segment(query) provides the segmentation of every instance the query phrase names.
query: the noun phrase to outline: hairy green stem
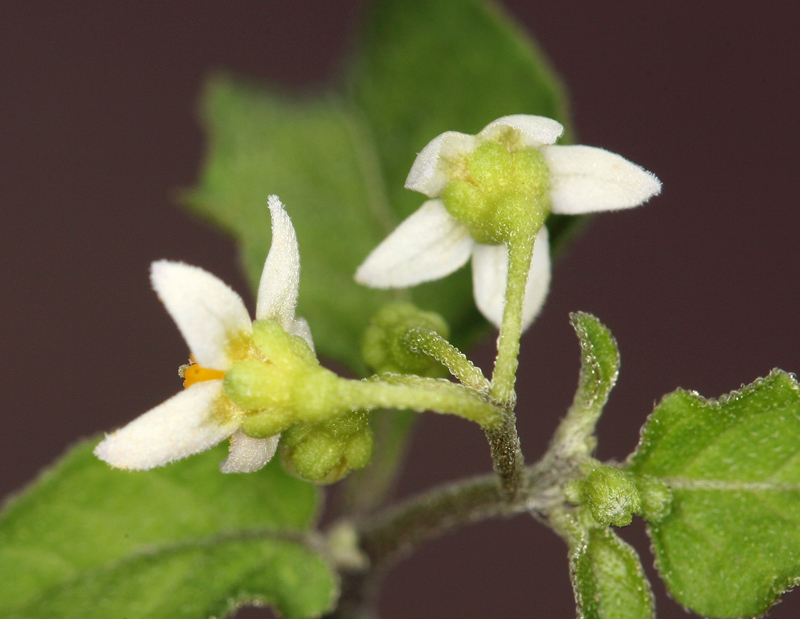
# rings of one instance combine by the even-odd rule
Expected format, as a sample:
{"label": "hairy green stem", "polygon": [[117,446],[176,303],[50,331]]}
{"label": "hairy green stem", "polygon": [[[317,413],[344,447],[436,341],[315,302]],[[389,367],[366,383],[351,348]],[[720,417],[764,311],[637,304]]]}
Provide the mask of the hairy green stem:
{"label": "hairy green stem", "polygon": [[[485,475],[435,488],[357,523],[361,550],[369,557],[370,567],[367,572],[343,574],[343,602],[331,617],[342,619],[365,619],[374,617],[375,600],[382,577],[387,569],[422,543],[459,527],[491,518],[504,517],[527,512],[563,537],[568,544],[574,544],[577,538],[573,519],[565,509],[562,487],[568,481],[579,475],[581,457],[568,451],[556,440],[539,462],[529,467],[520,467],[524,473],[518,477],[517,491],[510,497],[503,476]],[[507,436],[508,428],[496,430],[498,436]],[[560,436],[568,436],[569,432],[562,428]]]}
{"label": "hairy green stem", "polygon": [[522,452],[519,438],[513,413],[505,410],[502,424],[493,428],[486,428],[485,433],[490,446],[494,470],[498,477],[502,488],[502,496],[509,502],[514,502],[521,493],[526,473],[524,456]]}
{"label": "hairy green stem", "polygon": [[387,570],[422,543],[460,527],[492,518],[507,517],[527,512],[548,526],[550,513],[557,514],[563,502],[561,485],[570,474],[571,467],[565,462],[551,469],[544,461],[527,469],[524,486],[512,502],[506,498],[501,481],[494,475],[484,475],[432,489],[361,522],[357,527],[360,538],[360,548],[369,559],[370,566],[367,572],[347,572],[343,574],[342,597],[338,609],[329,617],[340,619],[371,619],[375,617],[376,600],[380,584]]}
{"label": "hairy green stem", "polygon": [[431,330],[418,327],[410,330],[405,337],[405,342],[410,351],[425,354],[435,359],[447,367],[451,374],[457,378],[463,384],[476,390],[486,393],[489,389],[489,382],[484,376],[481,370],[468,360],[464,354],[439,334]]}
{"label": "hairy green stem", "polygon": [[402,375],[383,375],[377,379],[363,380],[341,380],[337,389],[341,405],[354,409],[394,408],[421,411],[429,410],[438,413],[453,414],[477,423],[486,428],[496,427],[502,421],[502,412],[496,405],[488,401],[476,391],[447,381]]}
{"label": "hairy green stem", "polygon": [[498,341],[498,350],[491,385],[491,397],[509,410],[515,405],[515,394],[514,390],[522,330],[522,315],[525,292],[533,251],[535,236],[530,238],[524,237],[508,243],[508,267],[503,318]]}

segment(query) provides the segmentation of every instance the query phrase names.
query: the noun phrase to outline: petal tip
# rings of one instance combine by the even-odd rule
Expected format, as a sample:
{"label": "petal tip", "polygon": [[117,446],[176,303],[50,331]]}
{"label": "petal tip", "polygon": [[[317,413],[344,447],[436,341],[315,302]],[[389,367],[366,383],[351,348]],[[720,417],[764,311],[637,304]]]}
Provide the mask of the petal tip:
{"label": "petal tip", "polygon": [[562,135],[564,129],[562,124],[551,118],[542,116],[521,114],[515,114],[501,117],[490,123],[480,132],[479,136],[490,138],[498,131],[506,127],[514,129],[520,134],[525,145],[529,147],[535,147],[552,144]]}
{"label": "petal tip", "polygon": [[449,181],[449,177],[442,167],[442,159],[457,156],[462,153],[469,153],[475,148],[477,141],[475,136],[452,131],[448,131],[439,135],[429,142],[417,156],[411,167],[404,186],[408,189],[421,193],[431,198],[437,197]]}

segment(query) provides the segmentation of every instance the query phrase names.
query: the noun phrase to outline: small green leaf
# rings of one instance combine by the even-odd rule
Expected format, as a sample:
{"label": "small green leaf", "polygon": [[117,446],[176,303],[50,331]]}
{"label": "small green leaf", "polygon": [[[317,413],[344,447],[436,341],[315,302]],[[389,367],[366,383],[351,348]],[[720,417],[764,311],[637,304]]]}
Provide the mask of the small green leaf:
{"label": "small green leaf", "polygon": [[[88,441],[77,446],[22,494],[11,501],[0,516],[0,580],[3,584],[0,600],[0,616],[46,617],[67,616],[55,612],[36,615],[32,609],[61,604],[61,600],[77,600],[83,590],[88,597],[97,583],[127,591],[125,583],[112,584],[116,574],[143,583],[138,595],[144,599],[147,582],[166,584],[146,594],[152,609],[159,608],[157,595],[175,596],[177,592],[167,585],[168,578],[197,578],[199,583],[215,573],[230,574],[220,581],[220,589],[209,588],[208,608],[215,608],[230,596],[250,594],[286,609],[303,608],[303,587],[290,588],[291,574],[302,568],[303,556],[309,555],[308,569],[315,582],[322,582],[317,561],[295,542],[274,541],[269,536],[294,531],[295,537],[315,522],[319,497],[314,487],[286,475],[277,463],[250,475],[222,475],[218,464],[225,456],[225,445],[168,466],[143,473],[112,470],[91,453],[96,441]],[[276,557],[287,555],[288,567],[267,583],[242,570],[260,557],[249,557],[237,547],[243,536],[254,536]],[[203,613],[171,611],[166,615],[144,614],[150,617],[207,617]],[[89,615],[87,611],[79,616],[118,617],[124,608],[102,615]],[[232,548],[231,557],[241,557],[227,566],[225,548]],[[181,565],[196,564],[196,571],[187,573]],[[312,599],[320,599],[321,590],[308,592]],[[243,589],[235,589],[239,573]],[[298,612],[298,616],[310,616],[315,613]],[[165,581],[153,575],[164,572]]]}
{"label": "small green leaf", "polygon": [[765,613],[785,591],[800,582],[800,389],[794,377],[775,369],[769,376],[717,400],[706,399],[693,392],[679,390],[664,397],[643,428],[641,443],[628,462],[629,470],[658,478],[673,490],[672,512],[659,522],[648,525],[658,569],[676,600],[703,616],[725,618],[752,617]]}
{"label": "small green leaf", "polygon": [[554,442],[563,457],[576,456],[588,456],[594,449],[596,441],[594,435],[595,427],[618,377],[620,362],[620,357],[616,341],[608,328],[592,315],[584,312],[570,313],[571,323],[579,338],[581,349],[581,370],[578,387],[568,414],[557,430]]}
{"label": "small green leaf", "polygon": [[570,570],[579,612],[579,619],[652,619],[655,615],[653,596],[636,551],[608,528],[595,528],[585,532],[582,540],[573,551],[570,561]]}
{"label": "small green leaf", "polygon": [[581,408],[583,416],[596,421],[599,417],[617,380],[620,366],[620,357],[616,340],[608,329],[593,315],[582,312],[570,313],[570,321],[580,341],[581,351],[581,371],[578,388],[571,408]]}
{"label": "small green leaf", "polygon": [[[355,104],[366,116],[386,178],[385,185],[391,207],[402,219],[414,212],[428,198],[404,188],[405,180],[417,154],[430,140],[446,130],[475,134],[492,120],[508,114],[531,114],[547,116],[568,125],[565,97],[560,84],[533,40],[493,3],[480,0],[376,0],[372,4],[359,51],[351,70],[350,85]],[[472,281],[466,269],[444,280],[414,288],[414,302],[423,308],[436,311],[444,316],[452,328],[454,343],[460,347],[486,331],[486,324],[471,302]],[[552,218],[549,223],[551,247],[557,249],[579,218]],[[453,307],[453,299],[460,300],[459,306]]]}

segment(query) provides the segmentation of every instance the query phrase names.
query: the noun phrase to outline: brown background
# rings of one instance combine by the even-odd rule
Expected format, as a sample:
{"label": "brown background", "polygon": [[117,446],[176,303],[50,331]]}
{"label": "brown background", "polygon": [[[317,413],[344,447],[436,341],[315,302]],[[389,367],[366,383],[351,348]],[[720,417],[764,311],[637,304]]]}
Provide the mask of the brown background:
{"label": "brown background", "polygon": [[[334,78],[355,27],[360,3],[349,0],[302,0],[114,3],[88,0],[66,3],[4,1],[0,29],[0,235],[0,344],[2,352],[0,434],[0,496],[19,488],[77,438],[121,425],[178,390],[175,370],[187,354],[179,335],[148,286],[149,261],[166,257],[204,266],[245,293],[232,243],[174,207],[173,192],[194,182],[203,155],[203,140],[192,111],[205,74],[216,68],[299,88]],[[791,2],[668,2],[564,0],[507,0],[506,7],[534,33],[571,89],[579,141],[618,152],[656,173],[664,183],[664,194],[638,210],[599,216],[590,231],[556,267],[552,291],[542,316],[526,336],[521,367],[520,430],[528,458],[538,456],[571,398],[578,370],[578,347],[567,323],[567,311],[588,310],[605,320],[619,340],[623,360],[621,377],[600,426],[599,458],[624,458],[636,445],[638,428],[661,395],[681,386],[715,397],[778,367],[800,370],[798,231],[798,8]],[[574,613],[562,543],[528,518],[480,524],[427,546],[391,574],[382,602],[383,617],[571,617]],[[479,431],[454,419],[427,417],[422,425],[398,492],[403,495],[491,466]],[[792,594],[771,616],[794,617],[800,613],[800,594]],[[661,618],[686,616],[657,586]],[[636,524],[622,534],[647,548],[642,526]],[[475,353],[483,364],[491,362],[491,344]],[[267,616],[263,611],[244,611],[240,616]]]}

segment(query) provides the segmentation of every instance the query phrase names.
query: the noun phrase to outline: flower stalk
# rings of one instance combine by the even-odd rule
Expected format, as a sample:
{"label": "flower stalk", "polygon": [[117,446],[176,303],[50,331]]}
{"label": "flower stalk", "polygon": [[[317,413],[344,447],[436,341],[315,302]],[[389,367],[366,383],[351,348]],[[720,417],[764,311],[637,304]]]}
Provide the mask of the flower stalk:
{"label": "flower stalk", "polygon": [[492,398],[506,408],[513,409],[516,398],[514,390],[523,325],[523,307],[527,281],[534,249],[535,238],[523,238],[508,244],[508,269],[503,316],[490,392]]}

